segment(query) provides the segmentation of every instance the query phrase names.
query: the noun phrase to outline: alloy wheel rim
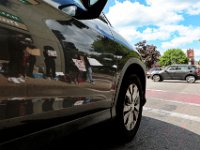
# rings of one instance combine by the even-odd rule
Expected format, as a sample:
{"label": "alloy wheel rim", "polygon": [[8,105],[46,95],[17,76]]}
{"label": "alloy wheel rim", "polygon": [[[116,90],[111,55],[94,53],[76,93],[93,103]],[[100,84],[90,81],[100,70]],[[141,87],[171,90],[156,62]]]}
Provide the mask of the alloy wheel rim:
{"label": "alloy wheel rim", "polygon": [[134,129],[135,126],[137,122],[139,114],[140,104],[140,99],[139,90],[136,84],[130,84],[128,88],[125,96],[124,111],[123,109],[124,117],[124,124],[126,128],[126,129],[130,131],[130,130]]}
{"label": "alloy wheel rim", "polygon": [[189,76],[188,78],[187,76],[187,81],[191,83],[194,82],[195,78],[193,76]]}
{"label": "alloy wheel rim", "polygon": [[161,78],[157,75],[154,75],[153,77],[154,81],[158,82],[160,79]]}

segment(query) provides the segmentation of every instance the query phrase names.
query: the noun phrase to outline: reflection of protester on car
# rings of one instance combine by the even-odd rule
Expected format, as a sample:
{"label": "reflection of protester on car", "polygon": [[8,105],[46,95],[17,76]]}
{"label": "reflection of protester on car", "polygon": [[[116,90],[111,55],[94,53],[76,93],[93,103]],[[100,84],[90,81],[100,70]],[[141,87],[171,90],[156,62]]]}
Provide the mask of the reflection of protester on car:
{"label": "reflection of protester on car", "polygon": [[55,58],[56,60],[57,54],[57,53],[53,47],[49,46],[44,46],[44,49],[43,54],[45,58],[44,63],[45,61],[46,69],[46,77],[50,79],[52,78],[55,79],[56,75]]}
{"label": "reflection of protester on car", "polygon": [[75,84],[79,84],[80,80],[79,81],[80,72],[83,71],[87,71],[85,69],[85,65],[83,61],[81,59],[79,54],[76,54],[74,58],[72,60],[74,64],[73,66],[72,75],[72,79]]}
{"label": "reflection of protester on car", "polygon": [[21,83],[25,82],[25,81],[22,75],[23,75],[25,71],[24,68],[24,53],[26,48],[26,44],[24,40],[25,38],[26,37],[22,34],[18,34],[16,35],[11,35],[11,37],[9,39],[8,49],[10,54],[9,65],[8,64],[9,74],[8,81],[15,83]]}
{"label": "reflection of protester on car", "polygon": [[29,77],[33,77],[33,72],[36,61],[36,56],[40,56],[40,50],[34,46],[32,40],[29,38],[25,38],[25,40],[27,43],[26,51],[28,52],[29,56],[28,61],[27,74]]}
{"label": "reflection of protester on car", "polygon": [[86,73],[87,81],[91,83],[94,83],[94,81],[92,77],[92,68],[87,57],[87,55],[85,55],[84,58],[84,60],[86,68]]}

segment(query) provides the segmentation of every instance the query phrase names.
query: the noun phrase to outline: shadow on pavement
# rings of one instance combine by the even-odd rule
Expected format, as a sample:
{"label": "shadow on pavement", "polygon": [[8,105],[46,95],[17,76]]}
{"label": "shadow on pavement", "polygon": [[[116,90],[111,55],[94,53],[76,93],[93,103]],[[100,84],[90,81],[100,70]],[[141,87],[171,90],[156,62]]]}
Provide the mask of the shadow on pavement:
{"label": "shadow on pavement", "polygon": [[143,117],[139,130],[135,138],[131,142],[127,143],[122,143],[118,141],[116,135],[111,132],[111,126],[107,123],[101,124],[81,131],[68,137],[64,138],[49,145],[47,149],[50,150],[56,149],[55,150],[94,150],[200,150],[200,135],[194,133],[183,128],[161,121],[151,118],[147,117]]}

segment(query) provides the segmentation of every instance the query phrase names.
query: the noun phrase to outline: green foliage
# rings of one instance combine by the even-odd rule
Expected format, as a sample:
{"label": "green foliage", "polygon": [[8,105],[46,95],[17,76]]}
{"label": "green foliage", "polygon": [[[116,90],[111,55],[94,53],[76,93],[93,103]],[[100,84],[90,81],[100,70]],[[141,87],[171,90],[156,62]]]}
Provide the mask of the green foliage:
{"label": "green foliage", "polygon": [[160,57],[159,64],[162,66],[167,66],[173,64],[187,64],[189,60],[186,56],[184,52],[180,49],[167,49],[169,50],[165,51],[162,57]]}
{"label": "green foliage", "polygon": [[97,52],[104,53],[111,53],[117,55],[123,55],[128,53],[127,48],[121,44],[118,43],[114,41],[110,40],[107,38],[103,37],[99,37],[92,45],[93,50]]}
{"label": "green foliage", "polygon": [[200,59],[198,62],[199,66],[200,64]]}

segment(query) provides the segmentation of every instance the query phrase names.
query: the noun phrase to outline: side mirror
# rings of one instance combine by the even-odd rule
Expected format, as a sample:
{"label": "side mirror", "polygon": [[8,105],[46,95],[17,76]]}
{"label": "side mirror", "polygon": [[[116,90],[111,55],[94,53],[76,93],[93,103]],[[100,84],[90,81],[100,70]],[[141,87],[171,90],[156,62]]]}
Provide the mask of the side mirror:
{"label": "side mirror", "polygon": [[58,6],[58,8],[67,14],[74,17],[78,19],[93,19],[99,17],[103,9],[107,2],[107,0],[74,0],[74,2],[72,3],[63,3]]}
{"label": "side mirror", "polygon": [[87,8],[89,8],[99,1],[102,1],[100,0],[81,0],[82,4]]}
{"label": "side mirror", "polygon": [[77,11],[77,7],[72,5],[67,7],[61,8],[62,11],[71,16],[76,16]]}

